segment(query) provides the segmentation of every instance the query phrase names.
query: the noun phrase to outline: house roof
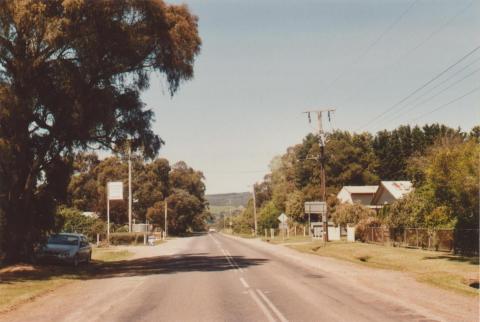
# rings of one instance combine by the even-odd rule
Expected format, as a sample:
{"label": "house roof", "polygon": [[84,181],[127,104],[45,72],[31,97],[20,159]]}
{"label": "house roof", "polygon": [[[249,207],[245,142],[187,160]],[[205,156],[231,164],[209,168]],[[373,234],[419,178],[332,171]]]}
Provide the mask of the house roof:
{"label": "house roof", "polygon": [[396,199],[400,199],[401,198],[406,194],[407,194],[412,191],[412,182],[408,181],[381,181],[381,185],[393,195]]}
{"label": "house roof", "polygon": [[378,187],[379,186],[344,186],[343,189],[344,189],[351,194],[373,194],[377,191]]}

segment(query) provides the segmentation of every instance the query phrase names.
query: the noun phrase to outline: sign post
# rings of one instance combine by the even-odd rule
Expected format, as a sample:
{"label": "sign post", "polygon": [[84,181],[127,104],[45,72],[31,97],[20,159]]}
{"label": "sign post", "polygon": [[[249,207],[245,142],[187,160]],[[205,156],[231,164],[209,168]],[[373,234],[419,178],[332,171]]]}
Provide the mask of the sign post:
{"label": "sign post", "polygon": [[287,222],[288,218],[283,212],[277,219],[280,221],[279,228],[282,232],[282,239],[286,238],[285,237],[285,230],[288,229]]}
{"label": "sign post", "polygon": [[110,200],[123,200],[123,182],[119,181],[121,182],[108,182],[107,185],[107,241],[109,244],[110,236]]}

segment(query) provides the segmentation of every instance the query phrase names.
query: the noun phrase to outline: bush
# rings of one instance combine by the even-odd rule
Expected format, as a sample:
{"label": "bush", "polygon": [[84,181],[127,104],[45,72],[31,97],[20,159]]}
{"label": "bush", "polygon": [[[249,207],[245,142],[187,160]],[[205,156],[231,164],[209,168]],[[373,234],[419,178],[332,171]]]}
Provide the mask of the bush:
{"label": "bush", "polygon": [[365,217],[359,221],[356,227],[355,234],[355,239],[364,242],[369,239],[367,235],[370,231],[369,227],[380,227],[382,226],[382,222],[377,218],[373,217]]}
{"label": "bush", "polygon": [[375,212],[371,209],[360,204],[350,204],[344,203],[336,206],[335,210],[332,214],[332,218],[335,223],[339,225],[345,226],[348,224],[357,224],[363,220],[367,220],[367,219],[375,216]]}
{"label": "bush", "polygon": [[58,231],[70,233],[78,233],[83,234],[88,237],[91,241],[96,240],[96,234],[105,234],[106,230],[106,223],[102,220],[98,218],[88,217],[83,215],[78,209],[65,207],[66,206],[61,206],[57,208],[56,221],[56,230]]}
{"label": "bush", "polygon": [[144,238],[144,234],[142,233],[111,233],[110,236],[110,244],[115,245],[127,245],[143,243]]}

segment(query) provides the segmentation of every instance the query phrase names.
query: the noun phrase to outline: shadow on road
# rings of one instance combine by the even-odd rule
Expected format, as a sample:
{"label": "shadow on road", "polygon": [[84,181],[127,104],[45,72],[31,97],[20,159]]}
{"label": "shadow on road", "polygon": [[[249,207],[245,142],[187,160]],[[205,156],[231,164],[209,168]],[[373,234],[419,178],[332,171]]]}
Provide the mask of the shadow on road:
{"label": "shadow on road", "polygon": [[212,256],[205,253],[197,253],[195,254],[185,254],[174,256],[163,256],[108,262],[94,262],[88,266],[84,265],[76,269],[71,267],[61,266],[36,266],[31,269],[26,269],[13,271],[0,274],[0,283],[7,283],[38,280],[45,280],[57,278],[78,279],[85,280],[117,277],[142,276],[160,274],[170,274],[186,272],[207,272],[224,271],[236,269],[234,265],[243,268],[264,264],[268,259],[250,258],[246,258],[242,256],[232,256],[230,260],[223,256]]}

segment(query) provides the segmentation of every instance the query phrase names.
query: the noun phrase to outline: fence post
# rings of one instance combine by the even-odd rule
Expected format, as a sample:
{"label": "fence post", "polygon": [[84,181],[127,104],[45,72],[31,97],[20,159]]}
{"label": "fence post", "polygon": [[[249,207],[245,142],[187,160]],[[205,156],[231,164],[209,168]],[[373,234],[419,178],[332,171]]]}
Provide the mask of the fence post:
{"label": "fence post", "polygon": [[[429,231],[428,233],[428,247],[429,251],[431,247],[431,237]],[[435,229],[434,232],[435,234]]]}
{"label": "fence post", "polygon": [[264,229],[265,233],[265,239],[269,238],[268,237],[267,230],[266,228]]}
{"label": "fence post", "polygon": [[270,230],[271,236],[272,241],[274,238],[274,230],[272,227]]}
{"label": "fence post", "polygon": [[306,234],[306,228],[304,225],[303,230],[303,235],[305,238]]}
{"label": "fence post", "polygon": [[373,235],[373,227],[369,227],[371,228],[371,242],[375,241],[374,240]]}
{"label": "fence post", "polygon": [[403,242],[404,246],[408,246],[407,242],[406,235],[407,228],[404,228],[404,235],[403,233],[404,237]]}
{"label": "fence post", "polygon": [[419,248],[419,241],[418,228],[416,228],[416,232],[417,242],[417,248]]}

